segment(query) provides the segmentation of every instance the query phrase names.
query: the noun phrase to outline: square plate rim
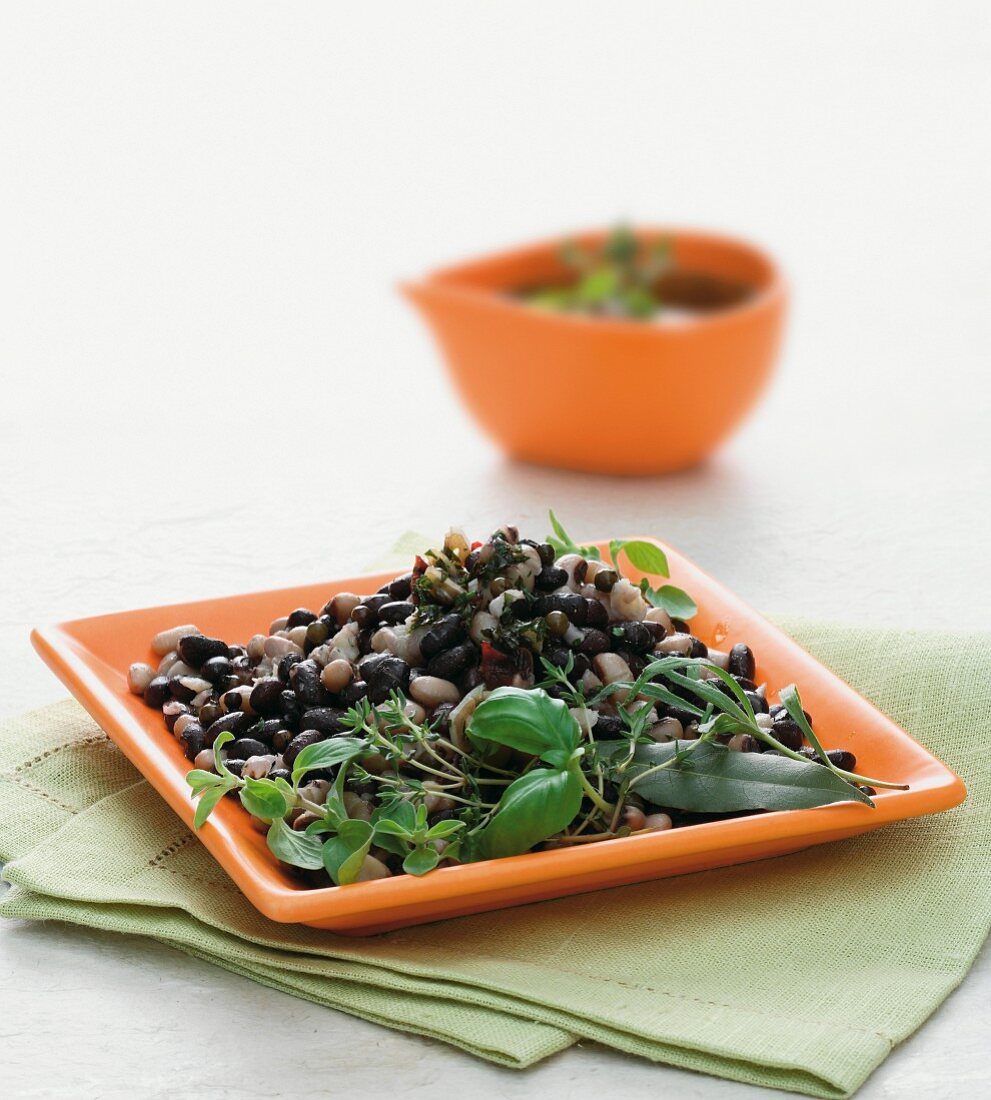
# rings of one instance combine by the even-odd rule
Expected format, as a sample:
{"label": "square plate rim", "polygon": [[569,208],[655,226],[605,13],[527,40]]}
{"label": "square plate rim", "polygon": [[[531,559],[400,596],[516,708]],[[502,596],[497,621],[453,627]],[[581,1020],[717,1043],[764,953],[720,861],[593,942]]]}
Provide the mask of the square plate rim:
{"label": "square plate rim", "polygon": [[[885,791],[874,810],[856,803],[841,803],[800,811],[778,811],[699,824],[683,829],[616,839],[568,849],[527,853],[499,860],[439,869],[422,878],[403,876],[345,887],[295,888],[284,884],[273,861],[270,874],[261,873],[246,857],[236,831],[226,826],[245,811],[227,799],[196,835],[246,897],[265,916],[277,922],[294,923],[380,914],[404,905],[420,905],[460,896],[468,900],[543,881],[563,881],[609,867],[615,869],[682,856],[720,853],[744,841],[750,844],[787,839],[819,843],[838,831],[865,832],[896,821],[952,808],[964,799],[967,790],[960,778],[931,752],[791,638],[665,541],[652,536],[631,536],[656,542],[665,552],[677,578],[692,577],[719,603],[720,616],[727,610],[744,620],[750,638],[755,630],[785,649],[792,662],[869,710],[888,735],[904,743],[926,767],[919,773],[924,781],[905,791]],[[154,729],[127,708],[126,670],[110,665],[73,631],[109,622],[130,622],[138,615],[185,613],[320,588],[331,594],[362,580],[376,587],[397,574],[393,569],[310,583],[115,612],[38,626],[30,636],[39,655],[142,775],[190,829],[195,808],[184,779],[176,767],[162,768]],[[93,669],[93,662],[122,676],[125,690],[114,691]],[[608,540],[587,542],[608,554]],[[156,710],[146,712],[167,733]],[[802,685],[800,670],[793,678]]]}

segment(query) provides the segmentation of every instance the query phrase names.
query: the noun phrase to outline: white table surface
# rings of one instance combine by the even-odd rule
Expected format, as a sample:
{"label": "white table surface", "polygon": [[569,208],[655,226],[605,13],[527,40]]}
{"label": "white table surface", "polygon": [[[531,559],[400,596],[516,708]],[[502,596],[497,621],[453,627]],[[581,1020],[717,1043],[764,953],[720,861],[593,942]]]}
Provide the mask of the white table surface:
{"label": "white table surface", "polygon": [[[0,19],[0,188],[0,355],[0,639],[3,716],[62,697],[62,690],[27,645],[32,623],[330,577],[373,564],[404,529],[440,533],[452,521],[479,535],[508,519],[541,536],[551,504],[579,537],[652,531],[668,539],[762,610],[929,629],[988,627],[991,216],[989,211],[991,44],[983,5],[810,3],[543,5],[414,5],[103,4],[6,6]],[[606,480],[509,464],[475,434],[454,403],[428,336],[392,290],[393,281],[452,258],[618,216],[734,228],[768,245],[783,261],[796,288],[789,336],[774,390],[744,431],[707,466],[669,479]],[[6,1096],[298,1096],[321,1090],[342,1096],[671,1097],[744,1100],[773,1093],[637,1061],[588,1044],[524,1073],[499,1070],[449,1048],[314,1007],[148,943],[57,926],[0,925],[0,1028]],[[865,1099],[991,1096],[985,1028],[991,993],[988,951],[961,988],[868,1082]],[[665,412],[631,402],[629,426],[597,424],[593,404],[582,430],[596,436],[663,425]]]}

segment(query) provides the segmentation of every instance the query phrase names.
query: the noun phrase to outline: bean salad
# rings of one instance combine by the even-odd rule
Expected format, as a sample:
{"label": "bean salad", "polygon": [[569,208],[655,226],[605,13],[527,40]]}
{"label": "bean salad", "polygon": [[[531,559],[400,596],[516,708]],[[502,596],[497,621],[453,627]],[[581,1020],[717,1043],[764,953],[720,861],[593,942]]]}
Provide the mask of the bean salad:
{"label": "bean salad", "polygon": [[659,546],[644,540],[613,540],[607,562],[595,547],[576,545],[551,512],[552,535],[535,542],[508,525],[479,542],[451,529],[440,548],[416,557],[412,568],[372,593],[335,592],[320,609],[295,608],[243,644],[206,636],[190,623],[164,629],[150,642],[158,665],[138,661],[128,669],[129,689],[157,711],[193,766],[188,775],[199,828],[223,797],[238,799],[282,865],[304,886],[340,886],[470,862],[678,828],[726,816],[855,800],[872,807],[877,788],[899,786],[856,774],[852,752],[823,749],[794,684],[780,690],[773,701],[750,646],[741,642],[724,650],[706,644],[689,626],[696,609],[690,595],[670,584],[636,583],[622,572],[627,565],[654,579],[667,578],[667,561]]}

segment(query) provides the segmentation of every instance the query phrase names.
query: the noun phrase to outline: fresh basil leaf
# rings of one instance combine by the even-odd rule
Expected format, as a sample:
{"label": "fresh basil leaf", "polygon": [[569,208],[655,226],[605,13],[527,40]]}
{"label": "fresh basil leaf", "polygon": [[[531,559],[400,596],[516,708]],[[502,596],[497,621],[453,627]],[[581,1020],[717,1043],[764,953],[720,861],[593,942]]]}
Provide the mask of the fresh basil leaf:
{"label": "fresh basil leaf", "polygon": [[403,870],[407,873],[415,876],[419,876],[427,873],[435,868],[439,862],[441,857],[435,849],[429,846],[416,847],[406,856],[403,862]]}
{"label": "fresh basil leaf", "polygon": [[292,773],[293,784],[297,784],[302,776],[308,771],[332,767],[352,760],[368,747],[367,742],[356,738],[339,736],[307,746],[300,751],[294,762]]}
{"label": "fresh basil leaf", "polygon": [[503,687],[495,690],[476,707],[467,730],[469,738],[474,742],[489,742],[503,745],[543,758],[545,753],[551,753],[558,767],[562,766],[558,761],[562,749],[569,759],[580,741],[581,731],[577,721],[563,701],[549,696],[544,690]]}
{"label": "fresh basil leaf", "polygon": [[276,857],[284,862],[300,868],[315,870],[324,867],[322,855],[323,841],[311,834],[293,830],[283,818],[277,818],[272,822],[266,837],[268,847]]}
{"label": "fresh basil leaf", "polygon": [[631,540],[622,542],[621,549],[631,564],[639,571],[647,574],[667,577],[669,573],[669,568],[666,556],[663,550],[654,543],[641,540]]}
{"label": "fresh basil leaf", "polygon": [[249,777],[244,779],[240,794],[242,804],[249,814],[266,821],[284,817],[290,808],[286,798],[275,782],[265,779],[254,779]]}
{"label": "fresh basil leaf", "polygon": [[571,767],[566,770],[535,769],[517,779],[505,789],[494,816],[478,837],[478,858],[491,859],[520,854],[567,827],[579,813],[582,799],[582,788],[577,767]]}
{"label": "fresh basil leaf", "polygon": [[867,795],[829,770],[813,762],[798,762],[782,756],[757,753],[734,752],[721,745],[704,742],[687,742],[692,751],[686,751],[686,742],[673,742],[666,744],[640,745],[635,752],[630,789],[657,806],[697,812],[729,812],[743,810],[790,810],[820,806],[836,802],[856,801],[873,806]]}
{"label": "fresh basil leaf", "polygon": [[194,817],[194,830],[198,830],[205,822],[213,810],[231,787],[224,782],[204,790],[199,796]]}
{"label": "fresh basil leaf", "polygon": [[671,617],[687,621],[694,617],[698,611],[697,603],[683,590],[673,585],[664,585],[655,590],[649,589],[645,594],[647,599],[653,606],[663,608]]}

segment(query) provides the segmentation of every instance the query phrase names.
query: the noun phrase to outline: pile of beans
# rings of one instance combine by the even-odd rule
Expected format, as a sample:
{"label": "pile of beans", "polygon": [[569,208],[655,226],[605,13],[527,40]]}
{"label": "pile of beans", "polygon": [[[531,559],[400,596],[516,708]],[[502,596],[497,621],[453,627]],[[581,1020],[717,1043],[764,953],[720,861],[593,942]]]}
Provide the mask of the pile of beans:
{"label": "pile of beans", "polygon": [[[449,532],[442,550],[417,558],[413,569],[370,593],[335,592],[320,609],[296,608],[241,645],[204,635],[192,622],[169,628],[151,639],[158,666],[142,662],[129,667],[129,689],[163,714],[166,725],[196,768],[213,770],[213,742],[223,732],[235,736],[222,752],[228,768],[237,775],[289,779],[295,757],[308,745],[349,732],[340,719],[360,699],[381,705],[394,690],[406,697],[407,712],[416,722],[427,722],[460,747],[472,712],[488,691],[507,684],[530,688],[542,678],[539,657],[569,671],[568,678],[591,696],[601,685],[634,680],[652,658],[669,654],[706,658],[730,674],[747,694],[760,724],[785,746],[814,758],[799,728],[781,705],[769,705],[752,650],[742,642],[726,650],[708,646],[683,622],[648,604],[640,588],[605,563],[572,553],[558,557],[550,544],[521,539],[515,528],[502,528],[484,543],[469,544],[459,531]],[[649,723],[648,734],[658,742],[696,738],[698,725],[690,711],[658,703]],[[623,726],[616,709],[621,693],[603,700],[591,714],[596,740],[620,736]],[[764,743],[744,733],[728,739],[729,748],[743,752],[765,751]],[[829,753],[838,767],[853,771],[856,759],[847,751]],[[369,811],[374,795],[361,789],[359,813]],[[438,798],[429,808],[433,815],[451,810]]]}

